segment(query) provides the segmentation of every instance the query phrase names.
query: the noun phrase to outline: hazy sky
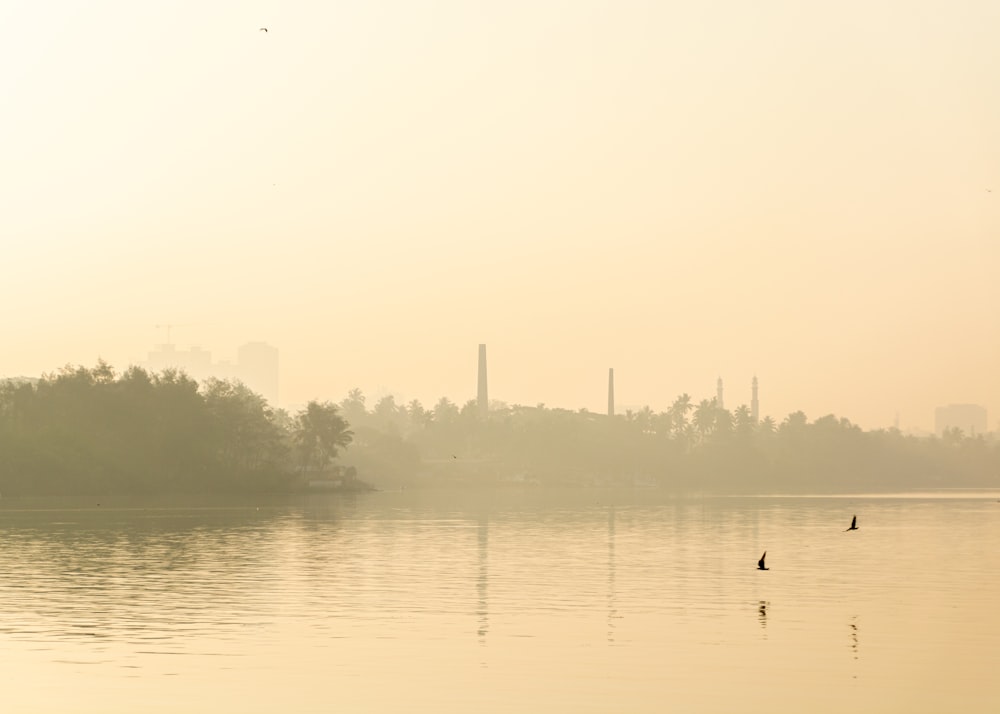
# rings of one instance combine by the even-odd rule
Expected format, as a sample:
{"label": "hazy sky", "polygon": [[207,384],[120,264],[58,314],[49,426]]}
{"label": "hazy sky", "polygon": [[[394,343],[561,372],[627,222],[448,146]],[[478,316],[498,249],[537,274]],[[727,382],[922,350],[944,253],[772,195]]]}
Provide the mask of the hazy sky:
{"label": "hazy sky", "polygon": [[0,375],[37,375],[67,363],[92,365],[100,355],[118,367],[143,360],[171,322],[178,346],[200,345],[229,360],[243,341],[264,340],[280,348],[282,402],[342,398],[351,387],[432,403],[442,395],[461,403],[475,394],[477,344],[488,343],[491,397],[517,403],[603,410],[608,366],[616,370],[618,403],[664,409],[680,392],[710,398],[720,374],[726,382],[726,407],[749,401],[751,376],[761,379],[761,411],[779,418],[800,408],[812,419],[832,412],[865,426],[933,427],[933,407],[955,401],[984,404],[994,429],[1000,419],[1000,9],[996,0],[789,2],[626,0],[344,0],[337,2],[172,2],[6,0],[0,57]]}

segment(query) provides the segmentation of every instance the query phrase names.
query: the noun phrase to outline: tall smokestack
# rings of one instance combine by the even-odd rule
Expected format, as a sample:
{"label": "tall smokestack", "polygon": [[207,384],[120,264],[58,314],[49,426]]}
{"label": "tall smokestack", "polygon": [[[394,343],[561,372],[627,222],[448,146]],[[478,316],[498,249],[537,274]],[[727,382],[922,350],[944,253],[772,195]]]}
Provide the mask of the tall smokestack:
{"label": "tall smokestack", "polygon": [[613,368],[609,368],[608,387],[608,416],[613,417],[615,413],[614,408],[614,372]]}
{"label": "tall smokestack", "polygon": [[758,385],[758,381],[756,376],[754,376],[752,382],[751,416],[754,423],[758,423],[759,418]]}
{"label": "tall smokestack", "polygon": [[724,409],[723,390],[723,381],[720,376],[717,381],[717,408]]}
{"label": "tall smokestack", "polygon": [[486,344],[479,344],[478,371],[478,393],[477,398],[480,417],[481,416],[485,418],[488,414],[489,406],[488,401],[487,378]]}

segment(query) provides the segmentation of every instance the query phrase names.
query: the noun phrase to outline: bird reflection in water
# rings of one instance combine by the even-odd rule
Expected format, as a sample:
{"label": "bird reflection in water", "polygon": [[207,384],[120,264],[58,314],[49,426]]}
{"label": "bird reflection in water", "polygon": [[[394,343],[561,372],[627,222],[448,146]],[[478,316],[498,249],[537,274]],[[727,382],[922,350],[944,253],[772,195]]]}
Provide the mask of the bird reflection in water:
{"label": "bird reflection in water", "polygon": [[859,656],[858,629],[857,622],[857,616],[853,616],[849,624],[850,630],[850,646],[854,659],[857,660]]}
{"label": "bird reflection in water", "polygon": [[767,620],[767,608],[769,604],[767,601],[761,600],[758,607],[758,618],[760,623],[763,628],[766,628]]}

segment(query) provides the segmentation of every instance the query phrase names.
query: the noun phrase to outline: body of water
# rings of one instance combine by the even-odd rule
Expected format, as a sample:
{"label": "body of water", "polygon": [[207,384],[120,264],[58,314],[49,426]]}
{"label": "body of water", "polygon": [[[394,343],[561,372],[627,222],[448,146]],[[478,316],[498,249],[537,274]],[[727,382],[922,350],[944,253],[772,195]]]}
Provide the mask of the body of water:
{"label": "body of water", "polygon": [[[18,504],[5,499],[0,514],[0,658],[3,710],[13,712],[665,712],[1000,712],[997,655],[1000,651],[1000,494],[967,493],[824,497],[669,498],[650,493],[524,491],[488,493],[374,493],[347,498],[331,495],[237,507]],[[755,569],[766,549],[768,572]],[[860,530],[844,532],[856,513]]]}

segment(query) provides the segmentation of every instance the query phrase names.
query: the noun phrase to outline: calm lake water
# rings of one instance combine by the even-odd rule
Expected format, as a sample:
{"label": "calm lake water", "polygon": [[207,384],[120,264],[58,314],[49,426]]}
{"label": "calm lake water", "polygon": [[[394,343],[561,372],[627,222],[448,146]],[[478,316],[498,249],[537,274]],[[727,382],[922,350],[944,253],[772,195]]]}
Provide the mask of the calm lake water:
{"label": "calm lake water", "polygon": [[[13,712],[845,712],[1000,712],[1000,494],[817,497],[671,498],[653,493],[533,492],[519,493],[374,493],[351,498],[326,495],[298,501],[235,507],[46,507],[4,500],[0,515],[0,664],[3,710]],[[766,548],[769,572],[756,571],[757,560]],[[860,530],[843,532],[856,512]]]}

